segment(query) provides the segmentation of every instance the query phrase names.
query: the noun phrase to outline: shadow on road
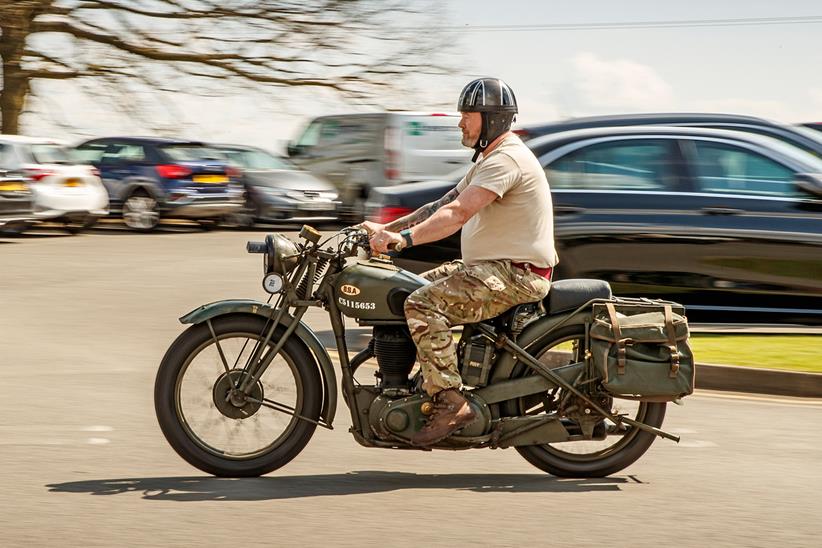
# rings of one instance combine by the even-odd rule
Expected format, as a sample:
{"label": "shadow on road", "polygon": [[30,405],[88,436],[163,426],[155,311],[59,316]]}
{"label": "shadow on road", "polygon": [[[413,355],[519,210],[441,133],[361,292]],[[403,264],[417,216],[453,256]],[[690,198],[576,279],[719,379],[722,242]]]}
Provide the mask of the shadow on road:
{"label": "shadow on road", "polygon": [[283,477],[267,477],[234,479],[207,477],[179,477],[131,478],[70,482],[46,485],[50,492],[69,493],[87,493],[93,495],[113,495],[141,491],[144,499],[187,502],[192,501],[254,501],[376,493],[408,489],[448,489],[495,493],[503,492],[572,493],[596,491],[620,491],[620,484],[643,483],[632,476],[591,479],[562,479],[540,474],[455,474],[443,475],[372,471],[359,471],[349,473]]}

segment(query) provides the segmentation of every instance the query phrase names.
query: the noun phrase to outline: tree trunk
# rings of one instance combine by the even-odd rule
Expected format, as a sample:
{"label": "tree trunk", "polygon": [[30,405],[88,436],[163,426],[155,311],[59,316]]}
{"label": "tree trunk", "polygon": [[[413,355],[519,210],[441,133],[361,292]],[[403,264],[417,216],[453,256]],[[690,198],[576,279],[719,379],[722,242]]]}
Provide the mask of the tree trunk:
{"label": "tree trunk", "polygon": [[0,133],[7,134],[17,134],[19,131],[19,119],[25,105],[25,101],[29,90],[29,83],[27,77],[18,70],[9,67],[4,62],[3,71],[3,88],[0,92],[0,113],[2,116],[2,129]]}
{"label": "tree trunk", "polygon": [[24,108],[29,89],[29,76],[21,65],[27,37],[30,32],[31,23],[36,15],[36,6],[21,2],[3,6],[0,16],[2,23],[0,27],[0,57],[2,61],[2,89],[0,89],[0,114],[2,118],[2,127],[0,132],[4,134],[15,134],[19,132],[19,118]]}

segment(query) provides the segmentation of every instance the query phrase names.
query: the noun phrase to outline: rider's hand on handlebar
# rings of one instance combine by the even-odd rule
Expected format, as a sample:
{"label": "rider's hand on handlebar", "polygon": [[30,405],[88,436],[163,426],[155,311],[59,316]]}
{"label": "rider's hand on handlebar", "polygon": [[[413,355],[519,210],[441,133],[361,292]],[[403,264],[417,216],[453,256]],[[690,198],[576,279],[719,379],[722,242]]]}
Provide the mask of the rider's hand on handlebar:
{"label": "rider's hand on handlebar", "polygon": [[365,230],[369,236],[371,236],[378,232],[385,230],[385,226],[386,225],[370,221],[365,221],[361,223],[356,225],[352,228],[357,228]]}
{"label": "rider's hand on handlebar", "polygon": [[371,234],[370,239],[370,246],[373,253],[386,253],[390,251],[399,251],[403,248],[405,243],[404,239],[400,234],[382,229]]}

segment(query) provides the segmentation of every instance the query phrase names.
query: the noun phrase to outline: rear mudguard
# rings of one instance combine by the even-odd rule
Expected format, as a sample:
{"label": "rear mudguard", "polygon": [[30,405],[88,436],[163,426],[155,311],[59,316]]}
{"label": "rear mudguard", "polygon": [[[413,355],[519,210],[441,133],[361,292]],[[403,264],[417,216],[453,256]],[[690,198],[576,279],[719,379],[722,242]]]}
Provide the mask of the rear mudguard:
{"label": "rear mudguard", "polygon": [[[331,426],[336,412],[337,402],[336,377],[332,362],[327,352],[315,334],[301,320],[293,334],[309,349],[319,367],[323,383],[323,403],[321,417],[326,425]],[[180,318],[181,323],[188,324],[198,324],[213,318],[230,314],[253,314],[271,319],[278,313],[276,309],[264,303],[248,299],[234,299],[220,301],[203,305]],[[290,324],[294,319],[290,314],[284,312],[279,323],[284,327]]]}

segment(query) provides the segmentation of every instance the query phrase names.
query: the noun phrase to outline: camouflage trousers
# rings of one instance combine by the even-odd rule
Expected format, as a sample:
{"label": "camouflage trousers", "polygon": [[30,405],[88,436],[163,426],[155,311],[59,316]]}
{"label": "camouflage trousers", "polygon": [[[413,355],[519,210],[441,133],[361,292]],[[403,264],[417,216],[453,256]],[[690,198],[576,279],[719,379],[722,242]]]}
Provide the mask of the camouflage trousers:
{"label": "camouflage trousers", "polygon": [[460,261],[452,261],[421,275],[432,283],[415,291],[407,298],[404,308],[412,339],[416,345],[423,378],[423,388],[431,395],[448,388],[461,388],[461,383],[455,345],[451,331],[452,326],[479,322],[496,316],[519,304],[539,301],[549,293],[550,281],[543,277],[512,265],[509,260],[484,261],[467,267]]}

